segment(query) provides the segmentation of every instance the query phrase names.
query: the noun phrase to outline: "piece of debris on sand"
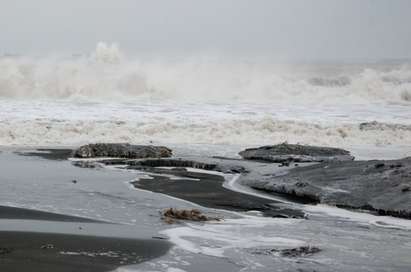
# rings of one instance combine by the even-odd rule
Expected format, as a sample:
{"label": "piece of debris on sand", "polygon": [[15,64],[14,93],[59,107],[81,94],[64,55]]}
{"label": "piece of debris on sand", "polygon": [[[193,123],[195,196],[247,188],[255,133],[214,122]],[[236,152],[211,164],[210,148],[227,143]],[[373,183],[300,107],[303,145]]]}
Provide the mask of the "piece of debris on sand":
{"label": "piece of debris on sand", "polygon": [[166,223],[171,224],[175,223],[178,220],[182,220],[193,221],[202,222],[215,220],[217,221],[221,220],[218,218],[210,217],[205,215],[198,210],[196,209],[182,209],[168,208],[162,212],[162,218]]}
{"label": "piece of debris on sand", "polygon": [[44,244],[46,245],[42,245],[41,248],[42,249],[54,249],[54,245],[52,244]]}

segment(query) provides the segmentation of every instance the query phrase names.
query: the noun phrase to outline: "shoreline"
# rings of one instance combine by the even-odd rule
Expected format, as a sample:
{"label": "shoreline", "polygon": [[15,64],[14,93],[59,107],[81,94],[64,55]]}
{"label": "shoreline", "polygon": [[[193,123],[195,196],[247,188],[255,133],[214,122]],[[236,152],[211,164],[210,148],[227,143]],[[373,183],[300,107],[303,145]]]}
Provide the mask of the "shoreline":
{"label": "shoreline", "polygon": [[[130,183],[133,187],[157,193],[161,193],[199,205],[208,208],[227,210],[238,212],[250,211],[250,210],[262,212],[265,216],[280,217],[304,218],[304,207],[314,206],[319,204],[323,205],[327,203],[320,203],[309,198],[267,191],[269,197],[265,197],[265,190],[242,184],[255,192],[254,194],[243,190],[238,191],[232,186],[228,186],[223,176],[213,174],[212,172],[206,173],[196,172],[194,167],[192,171],[178,165],[169,169],[162,169],[161,161],[165,162],[167,166],[172,166],[174,161],[181,159],[173,157],[171,160],[149,160],[141,166],[135,166],[132,164],[127,167],[131,170],[136,170],[146,172],[150,178],[140,178]],[[243,168],[247,171],[247,166],[253,168],[258,161],[251,161],[235,159],[231,160],[223,157],[201,158],[183,158],[189,162],[200,162],[200,164],[213,164],[217,162],[218,167],[223,166],[218,172],[224,172],[224,169],[230,171],[230,167],[237,168]],[[28,152],[18,152],[17,154],[25,156],[36,156],[44,159],[57,160],[69,159],[73,151],[69,149],[42,148]],[[391,214],[381,213],[376,213],[375,210],[359,209],[352,208],[348,205],[331,205],[330,208],[340,209],[350,212],[364,213],[372,216],[391,217]],[[100,161],[108,165],[122,163],[123,159],[112,160],[104,158],[96,158],[95,163]],[[260,177],[265,179],[267,169],[255,176],[253,172],[251,175],[254,179]],[[269,171],[281,171],[280,169],[274,170],[276,164],[260,162],[268,166]],[[302,169],[306,169],[306,167],[287,167],[286,171]],[[250,173],[245,173],[245,176],[241,174],[237,179],[250,179],[246,176]],[[306,165],[310,168],[312,163],[300,163],[301,166]],[[392,216],[397,218],[410,219],[399,216]],[[175,176],[177,178],[169,178],[167,175]],[[284,207],[284,203],[292,204]],[[197,179],[197,183],[191,181]],[[76,166],[82,167],[81,164]],[[153,161],[153,165],[149,162]]]}
{"label": "shoreline", "polygon": [[[111,215],[116,218],[115,212],[128,212],[120,208],[126,203],[134,211],[126,217],[136,219],[130,226],[95,222],[73,223],[77,218],[56,218],[56,221],[47,220],[47,216],[53,218],[57,214],[39,212],[38,216],[44,216],[45,221],[37,221],[35,217],[27,221],[24,217],[25,211],[15,211],[16,220],[8,220],[6,215],[1,220],[4,229],[0,231],[0,241],[5,234],[12,237],[22,234],[28,237],[27,241],[40,241],[31,248],[29,244],[23,246],[19,252],[40,261],[33,264],[41,272],[42,264],[58,272],[74,271],[67,268],[80,267],[86,262],[92,272],[111,271],[117,267],[129,264],[141,264],[130,268],[143,271],[151,269],[150,265],[156,265],[156,271],[167,271],[167,268],[159,268],[161,261],[141,263],[160,256],[160,260],[175,261],[175,254],[192,264],[188,270],[180,263],[177,267],[187,271],[194,271],[200,263],[211,261],[213,252],[225,257],[215,261],[222,267],[229,267],[245,258],[264,263],[267,270],[274,261],[284,268],[297,260],[300,268],[321,268],[314,264],[324,258],[331,258],[343,265],[345,257],[360,261],[361,258],[341,249],[347,239],[345,229],[360,239],[353,247],[357,250],[363,250],[361,241],[370,242],[363,235],[365,228],[372,229],[370,235],[388,235],[385,240],[406,235],[411,229],[411,220],[407,226],[401,227],[401,219],[350,211],[327,206],[298,203],[291,199],[287,202],[282,199],[275,199],[276,195],[266,200],[259,194],[250,196],[236,188],[228,187],[239,185],[250,166],[261,176],[273,170],[272,165],[268,167],[263,163],[238,160],[233,161],[222,158],[200,157],[192,156],[187,160],[178,161],[179,167],[175,167],[173,160],[177,158],[167,159],[168,167],[162,167],[157,160],[129,165],[121,165],[122,161],[105,159],[109,167],[82,168],[71,161],[61,161],[63,152],[54,155],[44,150],[37,151],[31,150],[25,154],[13,152],[13,156],[18,165],[20,161],[45,167],[49,166],[53,185],[58,185],[58,192],[78,192],[86,202],[106,198],[113,205]],[[158,212],[168,207],[185,208],[193,208],[192,202],[202,205],[204,214],[215,215],[209,208],[214,208],[217,215],[223,215],[223,222],[195,223],[183,221],[169,227],[162,221]],[[320,248],[320,252],[310,256],[287,260],[280,257],[253,255],[263,246],[263,252],[281,252],[281,250],[298,250],[298,246],[275,243],[276,241],[300,240],[302,247],[309,246]],[[245,212],[251,207],[248,201],[272,207],[274,211],[288,214],[288,218],[274,218],[254,212]],[[18,240],[10,239],[3,256],[11,259],[9,267],[0,265],[0,270],[11,271],[19,257],[15,251],[8,252],[8,248],[16,248]],[[189,160],[198,161],[197,167],[209,166],[218,159],[217,164],[222,174],[189,168],[186,164],[190,164]],[[84,173],[76,184],[72,183],[71,174],[60,180],[61,173],[55,171],[59,165],[65,165],[70,173]],[[223,207],[224,201],[230,202],[232,195],[237,193],[240,205],[232,207]],[[101,172],[112,172],[119,166],[105,183],[95,178]],[[398,267],[406,266],[407,262],[401,260],[406,245],[402,245],[401,252],[397,252]],[[297,211],[308,216],[303,219],[290,219],[290,211]],[[382,250],[375,247],[365,251],[374,256],[385,256]],[[90,210],[85,215],[98,218],[104,207]],[[58,242],[61,240],[78,240],[79,244],[72,246],[78,250],[72,250],[69,244]],[[151,247],[153,255],[139,255],[141,248]],[[144,232],[148,222],[162,225]],[[133,182],[131,178],[126,180],[118,179],[125,174],[140,179]],[[127,240],[135,246],[129,255]],[[25,183],[27,189],[32,190],[30,177]],[[82,242],[89,243],[91,247],[83,250]],[[131,186],[146,187],[135,191]],[[5,207],[13,214],[15,207]],[[324,228],[325,233],[317,233],[318,228]],[[115,247],[109,248],[113,244],[119,245],[122,251]],[[24,271],[28,268],[22,264],[20,271]],[[289,169],[284,167],[276,168],[280,171]],[[390,241],[385,248],[393,248]],[[175,248],[172,254],[168,253],[171,247]],[[23,156],[34,156],[38,158],[30,159]],[[169,196],[152,193],[158,191]],[[134,257],[133,252],[139,256],[138,261]],[[57,263],[61,259],[61,271]],[[367,261],[363,260],[364,264],[373,265]],[[112,221],[128,223],[118,219]],[[47,248],[47,244],[53,244],[52,248]],[[93,161],[89,166],[100,163]],[[90,182],[84,179],[88,174]],[[147,203],[150,198],[156,201]],[[152,207],[146,210],[145,204]],[[238,271],[233,269],[219,271]],[[65,214],[70,211],[63,208]],[[134,212],[144,208],[143,212]],[[230,259],[230,264],[223,260]],[[200,199],[203,203],[192,199]],[[113,209],[116,205],[121,209]],[[122,187],[127,182],[129,186]]]}

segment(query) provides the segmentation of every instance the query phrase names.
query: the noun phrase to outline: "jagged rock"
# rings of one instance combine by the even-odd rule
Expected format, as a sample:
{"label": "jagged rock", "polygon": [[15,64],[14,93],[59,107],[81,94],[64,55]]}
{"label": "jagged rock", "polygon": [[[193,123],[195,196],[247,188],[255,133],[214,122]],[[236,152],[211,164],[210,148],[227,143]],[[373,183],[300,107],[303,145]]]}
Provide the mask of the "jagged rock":
{"label": "jagged rock", "polygon": [[252,187],[270,192],[291,195],[318,203],[323,203],[345,208],[359,209],[372,211],[381,215],[388,215],[406,218],[411,218],[411,157],[398,160],[347,161],[341,162],[326,162],[314,165],[294,168],[279,175],[268,175],[257,178],[244,178],[243,182]]}
{"label": "jagged rock", "polygon": [[282,143],[283,144],[268,146],[264,146],[257,148],[250,148],[240,152],[239,154],[242,158],[250,160],[258,160],[278,163],[291,162],[291,161],[298,162],[311,162],[334,161],[350,161],[354,159],[354,157],[350,155],[350,152],[342,149],[336,148],[313,146],[307,146],[303,145]]}
{"label": "jagged rock", "polygon": [[170,157],[172,154],[172,150],[166,147],[162,146],[140,145],[135,145],[115,143],[99,143],[95,144],[90,144],[82,146],[75,150],[72,157],[81,158],[106,157],[115,157],[135,159],[140,158],[151,158]]}

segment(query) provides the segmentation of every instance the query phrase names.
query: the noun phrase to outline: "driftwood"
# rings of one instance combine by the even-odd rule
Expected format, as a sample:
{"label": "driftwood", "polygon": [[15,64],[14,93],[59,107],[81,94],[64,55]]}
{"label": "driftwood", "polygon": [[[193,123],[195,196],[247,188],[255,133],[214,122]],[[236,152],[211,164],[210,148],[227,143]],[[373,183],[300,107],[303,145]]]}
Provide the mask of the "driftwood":
{"label": "driftwood", "polygon": [[162,218],[166,223],[171,224],[175,223],[178,220],[183,220],[192,221],[203,222],[208,221],[215,220],[219,221],[221,219],[207,216],[200,212],[199,210],[195,209],[187,210],[189,209],[181,209],[181,210],[173,208],[168,208],[162,212]]}

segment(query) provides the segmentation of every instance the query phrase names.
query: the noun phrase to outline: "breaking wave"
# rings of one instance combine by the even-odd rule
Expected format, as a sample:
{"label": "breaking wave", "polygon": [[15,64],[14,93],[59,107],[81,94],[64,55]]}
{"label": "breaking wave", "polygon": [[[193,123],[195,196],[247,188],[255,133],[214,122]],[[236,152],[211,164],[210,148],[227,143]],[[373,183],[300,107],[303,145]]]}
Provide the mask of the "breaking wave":
{"label": "breaking wave", "polygon": [[311,78],[307,81],[312,85],[314,86],[331,87],[342,87],[347,86],[351,84],[351,81],[349,77],[343,77],[329,78],[313,77],[315,78]]}
{"label": "breaking wave", "polygon": [[[296,121],[277,120],[269,117],[255,119],[207,120],[190,120],[170,122],[169,120],[122,121],[110,120],[65,120],[61,119],[9,120],[2,120],[0,130],[0,145],[25,145],[38,146],[75,145],[93,142],[119,142],[142,143],[181,144],[205,144],[240,145],[247,146],[279,143],[287,141],[293,143],[346,147],[355,146],[385,146],[389,145],[406,146],[411,146],[411,126],[380,123],[374,122],[359,124],[347,124],[325,125]],[[409,148],[406,155],[411,155]]]}
{"label": "breaking wave", "polygon": [[29,98],[102,100],[119,101],[141,99],[147,99],[181,101],[243,102],[265,103],[269,102],[284,103],[338,103],[393,102],[407,103],[411,101],[411,69],[407,65],[390,67],[375,65],[358,67],[354,69],[336,65],[333,69],[340,67],[337,72],[331,73],[327,67],[310,66],[303,69],[297,65],[278,65],[249,61],[236,61],[213,57],[194,57],[177,60],[156,59],[146,60],[127,58],[117,46],[99,43],[95,51],[88,55],[65,58],[50,57],[46,58],[13,57],[9,56],[0,57],[0,98]]}
{"label": "breaking wave", "polygon": [[76,145],[89,142],[112,142],[188,144],[258,145],[285,142],[345,147],[360,145],[387,146],[411,146],[410,110],[411,96],[411,66],[387,64],[348,65],[338,64],[281,65],[254,61],[236,61],[213,57],[197,57],[177,59],[140,59],[127,57],[117,46],[99,43],[95,51],[90,54],[65,58],[61,57],[35,58],[12,56],[0,56],[0,145]]}

